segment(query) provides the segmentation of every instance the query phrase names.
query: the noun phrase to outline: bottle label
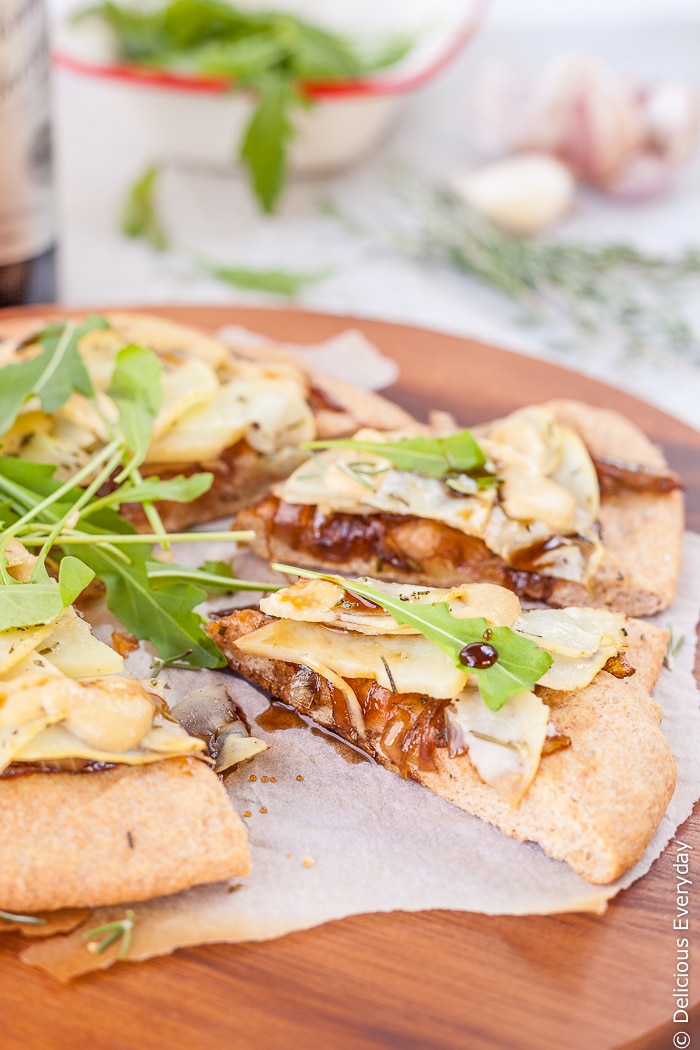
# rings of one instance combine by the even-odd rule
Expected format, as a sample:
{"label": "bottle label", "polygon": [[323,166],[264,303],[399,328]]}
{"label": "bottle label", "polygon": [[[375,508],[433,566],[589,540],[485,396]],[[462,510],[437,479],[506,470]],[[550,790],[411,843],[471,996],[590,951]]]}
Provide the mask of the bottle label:
{"label": "bottle label", "polygon": [[44,0],[0,0],[0,266],[31,259],[49,248],[53,238],[52,215],[49,76],[49,51]]}

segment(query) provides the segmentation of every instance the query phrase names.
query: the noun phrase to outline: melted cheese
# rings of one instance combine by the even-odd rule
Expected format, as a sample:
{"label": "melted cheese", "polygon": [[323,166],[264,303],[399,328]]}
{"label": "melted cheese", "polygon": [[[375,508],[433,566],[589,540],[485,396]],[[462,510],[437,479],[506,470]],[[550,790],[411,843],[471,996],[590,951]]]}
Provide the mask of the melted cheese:
{"label": "melted cheese", "polygon": [[[268,456],[284,449],[292,449],[315,436],[315,421],[307,400],[308,384],[303,372],[286,363],[268,365],[231,360],[225,352],[201,354],[201,343],[196,354],[185,349],[157,348],[163,367],[161,377],[162,403],[153,427],[153,439],[145,462],[158,464],[187,463],[216,460],[224,450],[244,439],[259,452]],[[40,411],[37,398],[30,400],[9,432],[1,438],[4,451],[32,461],[55,464],[57,479],[66,480],[96,453],[108,438],[104,420],[116,420],[117,410],[107,393],[119,350],[130,342],[117,331],[98,329],[83,336],[78,348],[98,394],[99,413],[87,398],[75,393],[52,417]]]}
{"label": "melted cheese", "polygon": [[48,762],[71,758],[132,765],[192,754],[200,755],[206,748],[201,740],[189,736],[180,725],[157,715],[153,699],[139,682],[119,675],[124,663],[119,655],[92,635],[89,625],[69,607],[55,623],[31,628],[0,632],[0,772],[13,762]]}
{"label": "melted cheese", "polygon": [[[587,541],[583,548],[579,537],[542,556],[536,566],[538,572],[581,581],[597,569],[602,548],[593,527],[599,508],[599,490],[596,472],[582,440],[571,430],[558,424],[548,409],[537,406],[520,411],[483,429],[477,437],[493,471],[501,478],[500,486],[479,490],[466,473],[445,481],[398,469],[380,455],[346,448],[330,448],[304,464],[274,490],[280,499],[291,504],[317,505],[336,513],[384,513],[411,515],[440,522],[483,540],[487,547],[509,563],[518,552],[557,536],[581,537]],[[355,438],[373,442],[398,441],[407,434],[361,430]]]}
{"label": "melted cheese", "polygon": [[549,708],[533,692],[525,691],[510,698],[498,712],[491,711],[483,702],[477,690],[472,689],[461,694],[447,709],[446,714],[450,743],[450,753],[454,755],[468,751],[470,759],[482,780],[494,787],[500,796],[512,806],[517,806],[537,772],[550,716]]}
{"label": "melted cheese", "polygon": [[[367,609],[353,599],[351,579],[342,586],[330,580],[304,579],[261,600],[261,607],[266,613],[283,617],[239,638],[235,645],[244,653],[309,666],[335,685],[347,678],[371,679],[399,694],[415,693],[453,702],[445,709],[451,755],[467,752],[479,776],[513,807],[518,804],[536,775],[550,719],[549,707],[534,692],[524,691],[510,698],[498,711],[492,711],[483,701],[478,690],[478,677],[456,667],[443,651],[411,627],[400,626],[383,610]],[[551,653],[554,661],[537,683],[552,689],[570,691],[586,688],[611,656],[625,648],[625,615],[599,609],[538,609],[521,612],[517,597],[495,585],[466,585],[448,590],[366,580],[373,588],[413,605],[447,602],[455,618],[482,616],[492,623],[505,624]]]}
{"label": "melted cheese", "polygon": [[[418,629],[409,625],[399,625],[393,617],[382,609],[369,609],[339,585],[323,579],[300,579],[295,585],[265,596],[260,600],[260,608],[265,613],[282,618],[319,623],[336,624],[352,631],[366,634],[419,635]],[[403,584],[394,584],[365,577],[361,581],[402,602],[417,604],[447,603],[451,614],[457,618],[471,618],[484,617],[491,623],[500,626],[511,626],[520,615],[520,603],[516,595],[502,587],[490,584],[467,584],[447,590]]]}

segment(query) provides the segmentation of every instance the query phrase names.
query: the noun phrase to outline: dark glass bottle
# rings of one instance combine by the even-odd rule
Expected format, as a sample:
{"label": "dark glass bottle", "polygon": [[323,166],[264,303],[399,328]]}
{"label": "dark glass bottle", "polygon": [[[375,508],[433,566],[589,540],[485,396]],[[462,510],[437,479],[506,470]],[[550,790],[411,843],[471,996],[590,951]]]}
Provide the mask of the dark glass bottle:
{"label": "dark glass bottle", "polygon": [[52,300],[54,296],[53,267],[53,222],[51,183],[50,64],[46,12],[43,0],[0,0],[0,306]]}

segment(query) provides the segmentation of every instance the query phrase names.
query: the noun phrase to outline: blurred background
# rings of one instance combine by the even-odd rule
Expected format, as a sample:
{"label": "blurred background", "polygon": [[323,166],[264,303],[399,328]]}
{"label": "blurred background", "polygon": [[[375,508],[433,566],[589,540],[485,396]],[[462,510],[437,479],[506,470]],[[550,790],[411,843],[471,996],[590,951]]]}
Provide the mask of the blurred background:
{"label": "blurred background", "polygon": [[[530,0],[285,0],[237,5],[250,11],[274,6],[341,35],[362,60],[344,73],[315,56],[317,74],[292,83],[251,72],[248,91],[222,91],[219,75],[226,58],[209,46],[203,66],[182,55],[136,62],[112,29],[96,16],[69,25],[76,0],[49,0],[55,62],[53,86],[58,231],[58,298],[68,306],[201,303],[283,306],[385,319],[465,335],[557,362],[627,388],[697,427],[700,398],[700,176],[697,91],[700,78],[700,4],[695,0]],[[279,99],[302,84],[309,106]]]}

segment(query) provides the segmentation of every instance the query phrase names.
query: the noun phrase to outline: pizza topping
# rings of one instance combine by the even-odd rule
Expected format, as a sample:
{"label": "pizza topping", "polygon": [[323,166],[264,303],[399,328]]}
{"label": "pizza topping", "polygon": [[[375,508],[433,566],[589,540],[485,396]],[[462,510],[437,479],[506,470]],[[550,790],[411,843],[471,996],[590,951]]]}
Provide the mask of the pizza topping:
{"label": "pizza topping", "polygon": [[[377,601],[358,594],[353,581],[348,582],[347,589],[328,578],[299,579],[294,586],[282,589],[261,599],[260,608],[265,613],[282,618],[335,625],[355,632],[379,635],[386,634],[400,635],[421,633],[417,626],[409,624],[398,624],[393,616]],[[361,578],[360,582],[368,584],[382,594],[398,599],[402,604],[428,605],[440,601],[447,602],[451,616],[459,619],[483,617],[500,626],[511,626],[520,615],[520,602],[512,592],[492,584],[467,584],[447,590]]]}
{"label": "pizza topping", "polygon": [[155,713],[153,701],[138,682],[114,676],[101,679],[72,679],[65,676],[30,674],[0,684],[0,772],[13,762],[37,764],[71,758],[100,762],[139,765],[165,758],[200,753],[204,748],[202,742],[191,737],[176,723]]}
{"label": "pizza topping", "polygon": [[[201,355],[199,342],[197,355],[184,348],[160,349],[155,356],[159,373],[151,385],[158,396],[158,409],[150,427],[150,448],[145,449],[145,463],[176,463],[215,460],[225,449],[244,439],[264,455],[314,438],[315,427],[304,373],[285,362],[273,365],[231,360],[225,353]],[[129,334],[110,327],[106,320],[92,317],[81,325],[56,325],[36,334],[32,342],[16,349],[12,364],[3,369],[3,394],[0,398],[0,427],[4,452],[30,461],[55,464],[59,478],[68,478],[108,441],[108,424],[116,422],[114,379],[120,355],[130,346]]]}
{"label": "pizza topping", "polygon": [[500,796],[512,806],[516,806],[527,790],[538,769],[549,721],[549,708],[533,692],[524,691],[512,696],[498,712],[492,711],[481,702],[477,689],[467,689],[447,708],[446,716],[450,754],[457,755],[468,751],[470,759],[482,780],[494,787]]}
{"label": "pizza topping", "polygon": [[186,695],[173,705],[170,712],[190,735],[197,737],[207,744],[209,754],[215,761],[215,771],[221,773],[248,760],[267,749],[268,745],[262,740],[250,736],[246,725],[231,697],[226,685],[213,685],[196,690]]}
{"label": "pizza topping", "polygon": [[285,503],[318,506],[338,513],[411,515],[441,522],[482,541],[508,564],[516,566],[520,552],[528,551],[532,563],[527,570],[584,582],[598,567],[604,552],[595,528],[599,507],[599,487],[595,469],[581,438],[572,430],[557,423],[550,409],[535,406],[516,412],[479,430],[478,445],[469,430],[442,439],[361,429],[352,440],[308,443],[314,456],[274,490]]}
{"label": "pizza topping", "polygon": [[[263,599],[261,607],[266,614],[281,616],[237,638],[234,644],[241,652],[311,668],[337,689],[340,681],[361,707],[366,733],[380,736],[381,751],[407,776],[412,768],[432,769],[434,748],[445,730],[452,756],[467,752],[480,777],[511,805],[517,805],[534,777],[542,755],[570,746],[570,740],[551,726],[549,708],[534,691],[535,684],[566,691],[582,689],[625,648],[625,616],[604,609],[522,610],[514,596],[493,585],[465,585],[450,591],[317,574],[278,564],[276,570],[303,574],[297,583]],[[511,627],[499,625],[488,613],[488,599],[500,617],[507,608]],[[482,615],[475,617],[469,603],[474,600]],[[430,707],[423,718],[420,704]]]}
{"label": "pizza topping", "polygon": [[611,457],[606,457],[594,454],[592,460],[597,472],[601,491],[614,493],[622,489],[659,493],[663,493],[684,488],[681,478],[671,470],[662,470],[645,464],[633,463]]}

